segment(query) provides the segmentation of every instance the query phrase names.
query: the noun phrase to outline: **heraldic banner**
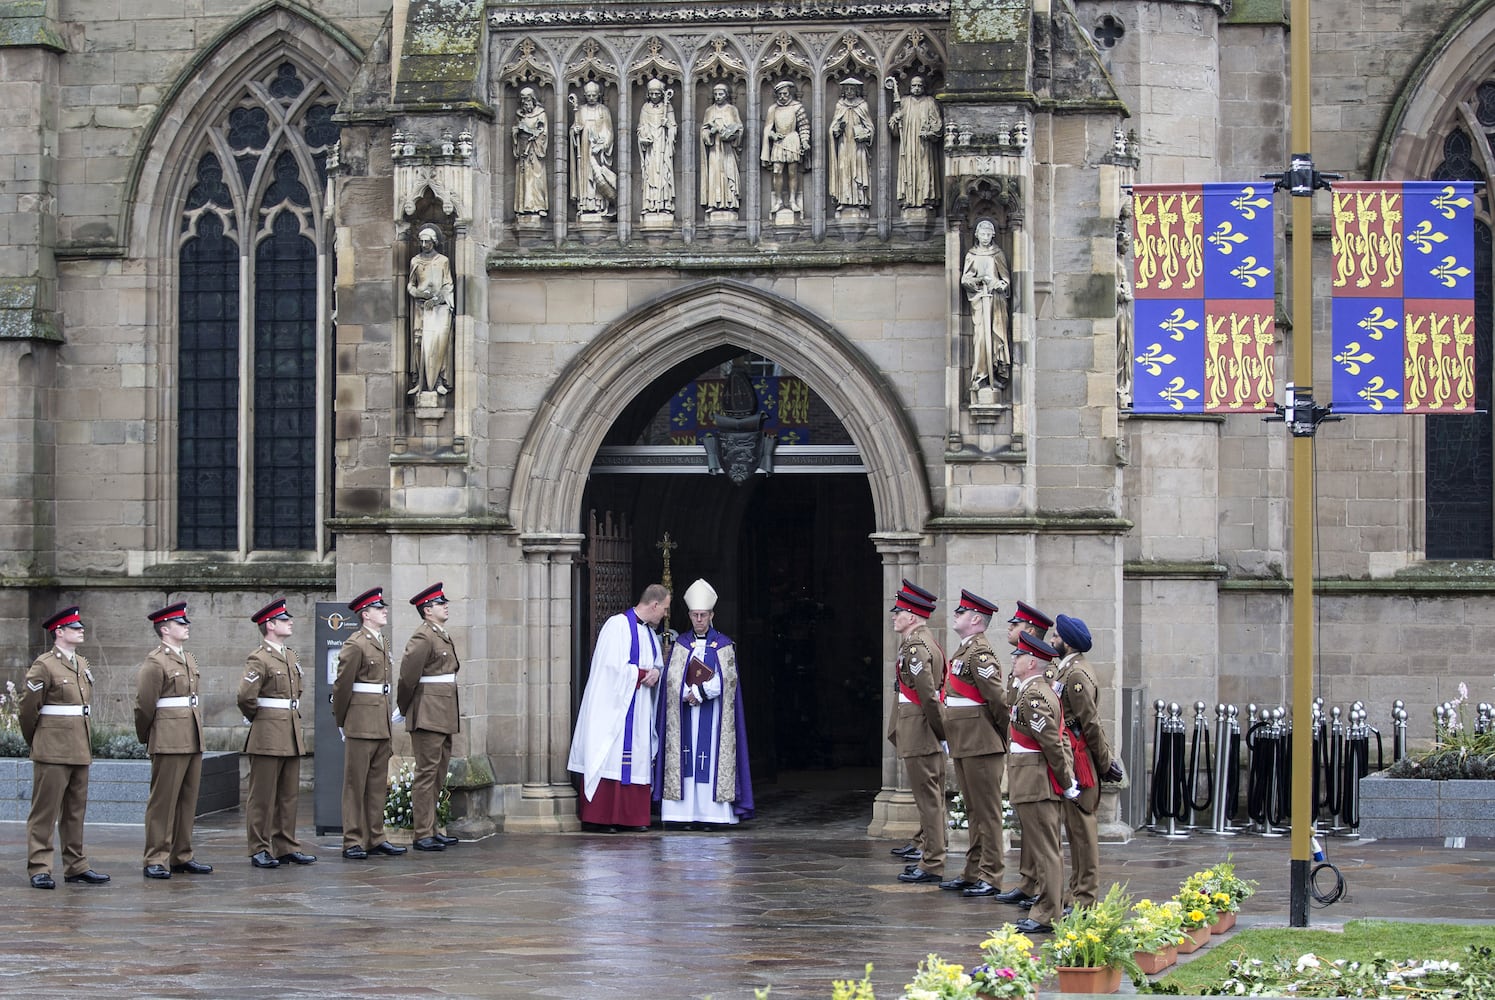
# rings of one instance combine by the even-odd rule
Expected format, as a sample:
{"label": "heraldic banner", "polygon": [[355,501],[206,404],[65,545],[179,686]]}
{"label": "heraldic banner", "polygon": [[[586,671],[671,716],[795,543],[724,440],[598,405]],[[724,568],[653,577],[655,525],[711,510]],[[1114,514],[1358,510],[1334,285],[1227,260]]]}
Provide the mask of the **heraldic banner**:
{"label": "heraldic banner", "polygon": [[1332,402],[1335,413],[1473,413],[1475,402],[1474,295],[1474,185],[1470,182],[1336,182],[1333,191]]}
{"label": "heraldic banner", "polygon": [[1133,350],[1134,412],[1172,414],[1251,412],[1268,414],[1274,410],[1275,271],[1272,185],[1260,184],[1137,185],[1132,192],[1135,227],[1134,295],[1135,345]]}

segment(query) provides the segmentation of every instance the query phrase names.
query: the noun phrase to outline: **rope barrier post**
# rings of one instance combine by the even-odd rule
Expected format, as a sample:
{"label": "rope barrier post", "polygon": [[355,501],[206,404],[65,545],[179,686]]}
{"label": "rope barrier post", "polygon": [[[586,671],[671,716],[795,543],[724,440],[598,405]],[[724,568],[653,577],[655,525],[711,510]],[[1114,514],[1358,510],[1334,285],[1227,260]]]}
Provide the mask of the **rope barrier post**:
{"label": "rope barrier post", "polygon": [[1164,746],[1164,733],[1167,716],[1167,703],[1160,699],[1154,702],[1155,719],[1153,745],[1154,751],[1152,770],[1152,781],[1149,787],[1148,804],[1148,821],[1144,827],[1149,830],[1156,832],[1159,820],[1162,818],[1156,810],[1157,790]]}
{"label": "rope barrier post", "polygon": [[1395,761],[1401,761],[1407,758],[1407,722],[1408,714],[1405,709],[1405,703],[1401,700],[1395,700],[1392,708],[1393,740],[1393,757]]}
{"label": "rope barrier post", "polygon": [[[1205,715],[1207,707],[1203,701],[1196,701],[1194,708],[1194,724],[1190,747],[1186,798],[1188,809],[1185,814],[1186,824],[1189,830],[1200,829],[1199,815],[1209,816],[1214,797],[1213,763],[1210,738]],[[1201,770],[1206,790],[1202,800],[1199,793]]]}
{"label": "rope barrier post", "polygon": [[1214,794],[1211,811],[1211,833],[1221,836],[1236,836],[1235,831],[1228,827],[1227,804],[1229,800],[1231,755],[1227,750],[1231,743],[1231,724],[1235,707],[1217,702],[1216,709],[1215,743],[1216,751],[1213,785]]}

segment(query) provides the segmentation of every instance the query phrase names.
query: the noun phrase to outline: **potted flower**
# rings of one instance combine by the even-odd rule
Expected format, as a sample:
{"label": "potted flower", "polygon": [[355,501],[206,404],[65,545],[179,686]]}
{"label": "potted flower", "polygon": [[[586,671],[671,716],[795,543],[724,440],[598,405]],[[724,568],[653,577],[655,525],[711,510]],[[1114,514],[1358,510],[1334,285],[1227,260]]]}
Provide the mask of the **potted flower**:
{"label": "potted flower", "polygon": [[1214,929],[1215,933],[1222,933],[1234,926],[1241,904],[1256,893],[1256,882],[1241,879],[1236,875],[1234,863],[1228,859],[1200,873],[1204,876],[1202,889],[1208,893],[1217,913]]}
{"label": "potted flower", "polygon": [[1179,953],[1188,954],[1197,950],[1207,942],[1210,936],[1209,923],[1213,920],[1215,912],[1208,895],[1200,889],[1190,884],[1192,876],[1172,899],[1180,905],[1182,920],[1182,926],[1188,938],[1179,945]]}
{"label": "potted flower", "polygon": [[[414,763],[404,762],[389,782],[384,817],[386,831],[392,842],[409,843],[413,826],[413,785],[415,778]],[[438,793],[436,819],[438,830],[444,832],[451,815],[450,791],[444,782]]]}
{"label": "potted flower", "polygon": [[1134,958],[1135,942],[1126,920],[1130,899],[1119,885],[1113,884],[1107,895],[1092,906],[1077,906],[1066,916],[1055,922],[1052,939],[1043,946],[1045,956],[1056,966],[1060,991],[1086,993],[1115,993],[1119,987],[1123,969],[1140,979],[1141,971]]}
{"label": "potted flower", "polygon": [[973,1000],[976,996],[975,987],[971,976],[966,974],[962,966],[945,962],[936,954],[931,953],[918,967],[913,981],[905,986],[905,992],[900,996],[900,1000]]}
{"label": "potted flower", "polygon": [[1171,899],[1160,904],[1145,898],[1133,906],[1129,922],[1136,946],[1134,957],[1143,974],[1154,975],[1176,963],[1179,945],[1186,937],[1183,927],[1183,913],[1179,904]]}
{"label": "potted flower", "polygon": [[1035,953],[1032,940],[1017,930],[1013,924],[1007,922],[1001,928],[991,931],[989,937],[981,943],[983,963],[971,970],[971,977],[976,987],[976,996],[983,998],[1010,998],[1014,1000],[1026,1000],[1035,996],[1039,985],[1052,971]]}

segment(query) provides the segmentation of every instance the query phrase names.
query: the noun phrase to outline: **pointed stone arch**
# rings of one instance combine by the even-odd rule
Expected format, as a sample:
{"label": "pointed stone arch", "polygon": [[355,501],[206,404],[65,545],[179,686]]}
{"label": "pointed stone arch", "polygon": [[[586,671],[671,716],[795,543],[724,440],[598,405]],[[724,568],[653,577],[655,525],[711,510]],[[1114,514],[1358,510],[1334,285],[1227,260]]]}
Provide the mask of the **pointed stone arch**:
{"label": "pointed stone arch", "polygon": [[918,534],[930,513],[930,493],[917,437],[891,383],[853,344],[832,327],[790,301],[736,280],[713,279],[686,286],[640,307],[604,332],[566,367],[537,411],[516,462],[510,517],[523,536],[553,536],[577,532],[585,483],[594,457],[610,427],[639,390],[683,360],[715,347],[730,344],[768,356],[794,373],[825,401],[847,429],[867,469],[877,533]]}

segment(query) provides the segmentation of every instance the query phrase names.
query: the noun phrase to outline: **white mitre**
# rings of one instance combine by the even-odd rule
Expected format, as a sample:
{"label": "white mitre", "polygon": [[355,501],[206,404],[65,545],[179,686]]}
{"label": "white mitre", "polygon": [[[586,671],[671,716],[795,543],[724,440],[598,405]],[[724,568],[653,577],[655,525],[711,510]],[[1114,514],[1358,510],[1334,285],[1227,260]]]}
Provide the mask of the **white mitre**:
{"label": "white mitre", "polygon": [[717,592],[703,579],[698,579],[685,591],[684,600],[689,611],[713,611],[718,598]]}

